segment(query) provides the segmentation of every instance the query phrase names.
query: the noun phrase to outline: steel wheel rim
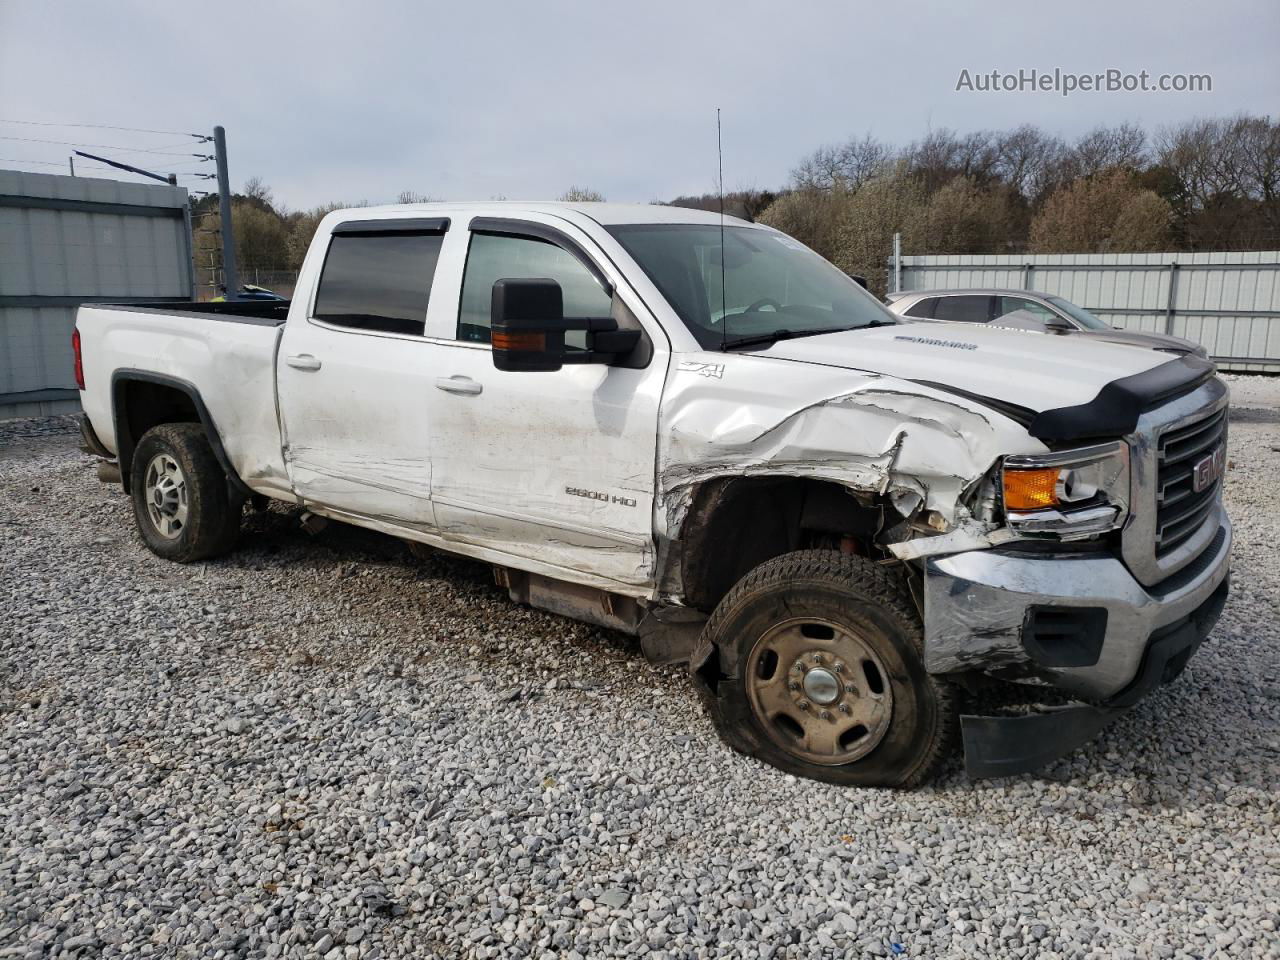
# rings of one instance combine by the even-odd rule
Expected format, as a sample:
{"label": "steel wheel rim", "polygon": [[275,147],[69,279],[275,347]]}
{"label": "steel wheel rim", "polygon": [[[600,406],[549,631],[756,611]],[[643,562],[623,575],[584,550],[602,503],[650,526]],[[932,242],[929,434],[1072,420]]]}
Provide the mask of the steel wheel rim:
{"label": "steel wheel rim", "polygon": [[148,515],[152,525],[158,534],[167,539],[177,539],[186,527],[188,512],[188,503],[185,476],[177,461],[167,453],[159,453],[150,460],[145,471],[143,494]]}
{"label": "steel wheel rim", "polygon": [[855,762],[870,753],[883,740],[892,719],[893,695],[888,673],[869,642],[849,627],[817,616],[785,620],[766,631],[753,647],[747,665],[746,682],[748,697],[754,715],[771,741],[793,756],[815,764],[835,766]]}

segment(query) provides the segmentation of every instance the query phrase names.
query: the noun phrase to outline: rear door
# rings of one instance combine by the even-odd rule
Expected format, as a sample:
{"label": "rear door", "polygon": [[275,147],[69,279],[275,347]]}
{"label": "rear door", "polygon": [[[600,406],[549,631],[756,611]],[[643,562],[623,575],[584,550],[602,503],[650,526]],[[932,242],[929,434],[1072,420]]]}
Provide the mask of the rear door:
{"label": "rear door", "polygon": [[335,226],[306,316],[290,318],[281,343],[278,361],[279,398],[286,465],[293,490],[303,503],[421,530],[434,530],[435,520],[431,502],[429,406],[431,347],[424,334],[436,269],[449,221],[396,219],[352,222]]}
{"label": "rear door", "polygon": [[[667,361],[667,342],[634,293],[583,232],[556,217],[524,220],[475,219],[470,230],[451,233],[449,259],[459,270],[461,282],[452,322],[436,330],[431,365],[438,377],[430,394],[432,493],[441,534],[447,539],[511,555],[513,566],[529,569],[544,565],[575,573],[574,579],[602,579],[617,584],[646,585],[653,574],[653,508],[658,409]],[[489,344],[491,290],[496,279],[546,277],[561,284],[566,316],[615,316],[622,326],[641,326],[650,355],[643,369],[601,365],[566,365],[557,372],[508,372],[495,369]]]}

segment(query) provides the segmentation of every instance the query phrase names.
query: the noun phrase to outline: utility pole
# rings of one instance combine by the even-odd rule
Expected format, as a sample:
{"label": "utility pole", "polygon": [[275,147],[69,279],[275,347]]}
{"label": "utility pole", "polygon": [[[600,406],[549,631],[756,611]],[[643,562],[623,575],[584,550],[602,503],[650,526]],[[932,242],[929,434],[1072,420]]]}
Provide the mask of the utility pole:
{"label": "utility pole", "polygon": [[228,171],[225,132],[223,126],[215,126],[213,130],[219,192],[220,228],[223,257],[223,270],[227,301],[238,299],[240,287],[235,258],[235,248],[232,222],[231,195]]}
{"label": "utility pole", "polygon": [[902,262],[901,239],[901,233],[895,232],[893,235],[892,282],[893,292],[901,292],[901,272]]}

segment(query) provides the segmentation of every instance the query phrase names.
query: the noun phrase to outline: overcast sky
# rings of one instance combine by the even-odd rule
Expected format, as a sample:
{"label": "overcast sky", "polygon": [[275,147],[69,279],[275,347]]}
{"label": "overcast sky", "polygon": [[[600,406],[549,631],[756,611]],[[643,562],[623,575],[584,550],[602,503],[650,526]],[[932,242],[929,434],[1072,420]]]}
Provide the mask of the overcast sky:
{"label": "overcast sky", "polygon": [[[573,184],[593,187],[616,201],[646,201],[715,189],[715,107],[723,108],[726,187],[779,187],[798,159],[818,145],[868,133],[903,144],[934,128],[1004,128],[1030,121],[1068,137],[1100,124],[1131,120],[1152,127],[1197,116],[1277,112],[1280,102],[1280,3],[1271,0],[1163,0],[1156,2],[987,3],[981,16],[956,1],[783,3],[646,0],[640,3],[433,2],[218,0],[200,5],[119,0],[108,3],[0,0],[0,120],[97,123],[180,131],[226,126],[234,186],[256,174],[273,187],[277,199],[297,209],[328,201],[387,201],[407,189],[446,199],[551,198]],[[957,93],[961,72],[1019,71],[1208,73],[1212,93]],[[188,150],[181,137],[0,122],[0,166],[57,173],[58,167],[16,164],[14,158],[63,164],[70,147],[11,139],[79,140],[94,144]],[[104,150],[112,156],[180,170],[210,169],[172,157]]]}

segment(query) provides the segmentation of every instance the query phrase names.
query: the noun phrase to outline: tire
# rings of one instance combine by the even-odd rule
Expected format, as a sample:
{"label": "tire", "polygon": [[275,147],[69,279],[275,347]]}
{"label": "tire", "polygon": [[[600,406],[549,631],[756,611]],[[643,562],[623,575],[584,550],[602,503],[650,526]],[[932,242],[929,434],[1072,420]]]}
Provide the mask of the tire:
{"label": "tire", "polygon": [[928,674],[923,664],[921,621],[904,581],[865,558],[814,549],[784,554],[753,569],[730,590],[708,620],[690,665],[693,677],[720,737],[734,749],[794,775],[842,785],[911,788],[931,778],[950,754],[958,726],[955,690],[946,681]]}
{"label": "tire", "polygon": [[173,423],[157,426],[144,433],[133,454],[131,466],[131,491],[136,525],[145,544],[156,555],[175,562],[186,563],[212,558],[231,550],[239,533],[242,504],[231,498],[226,475],[218,463],[202,424]]}

